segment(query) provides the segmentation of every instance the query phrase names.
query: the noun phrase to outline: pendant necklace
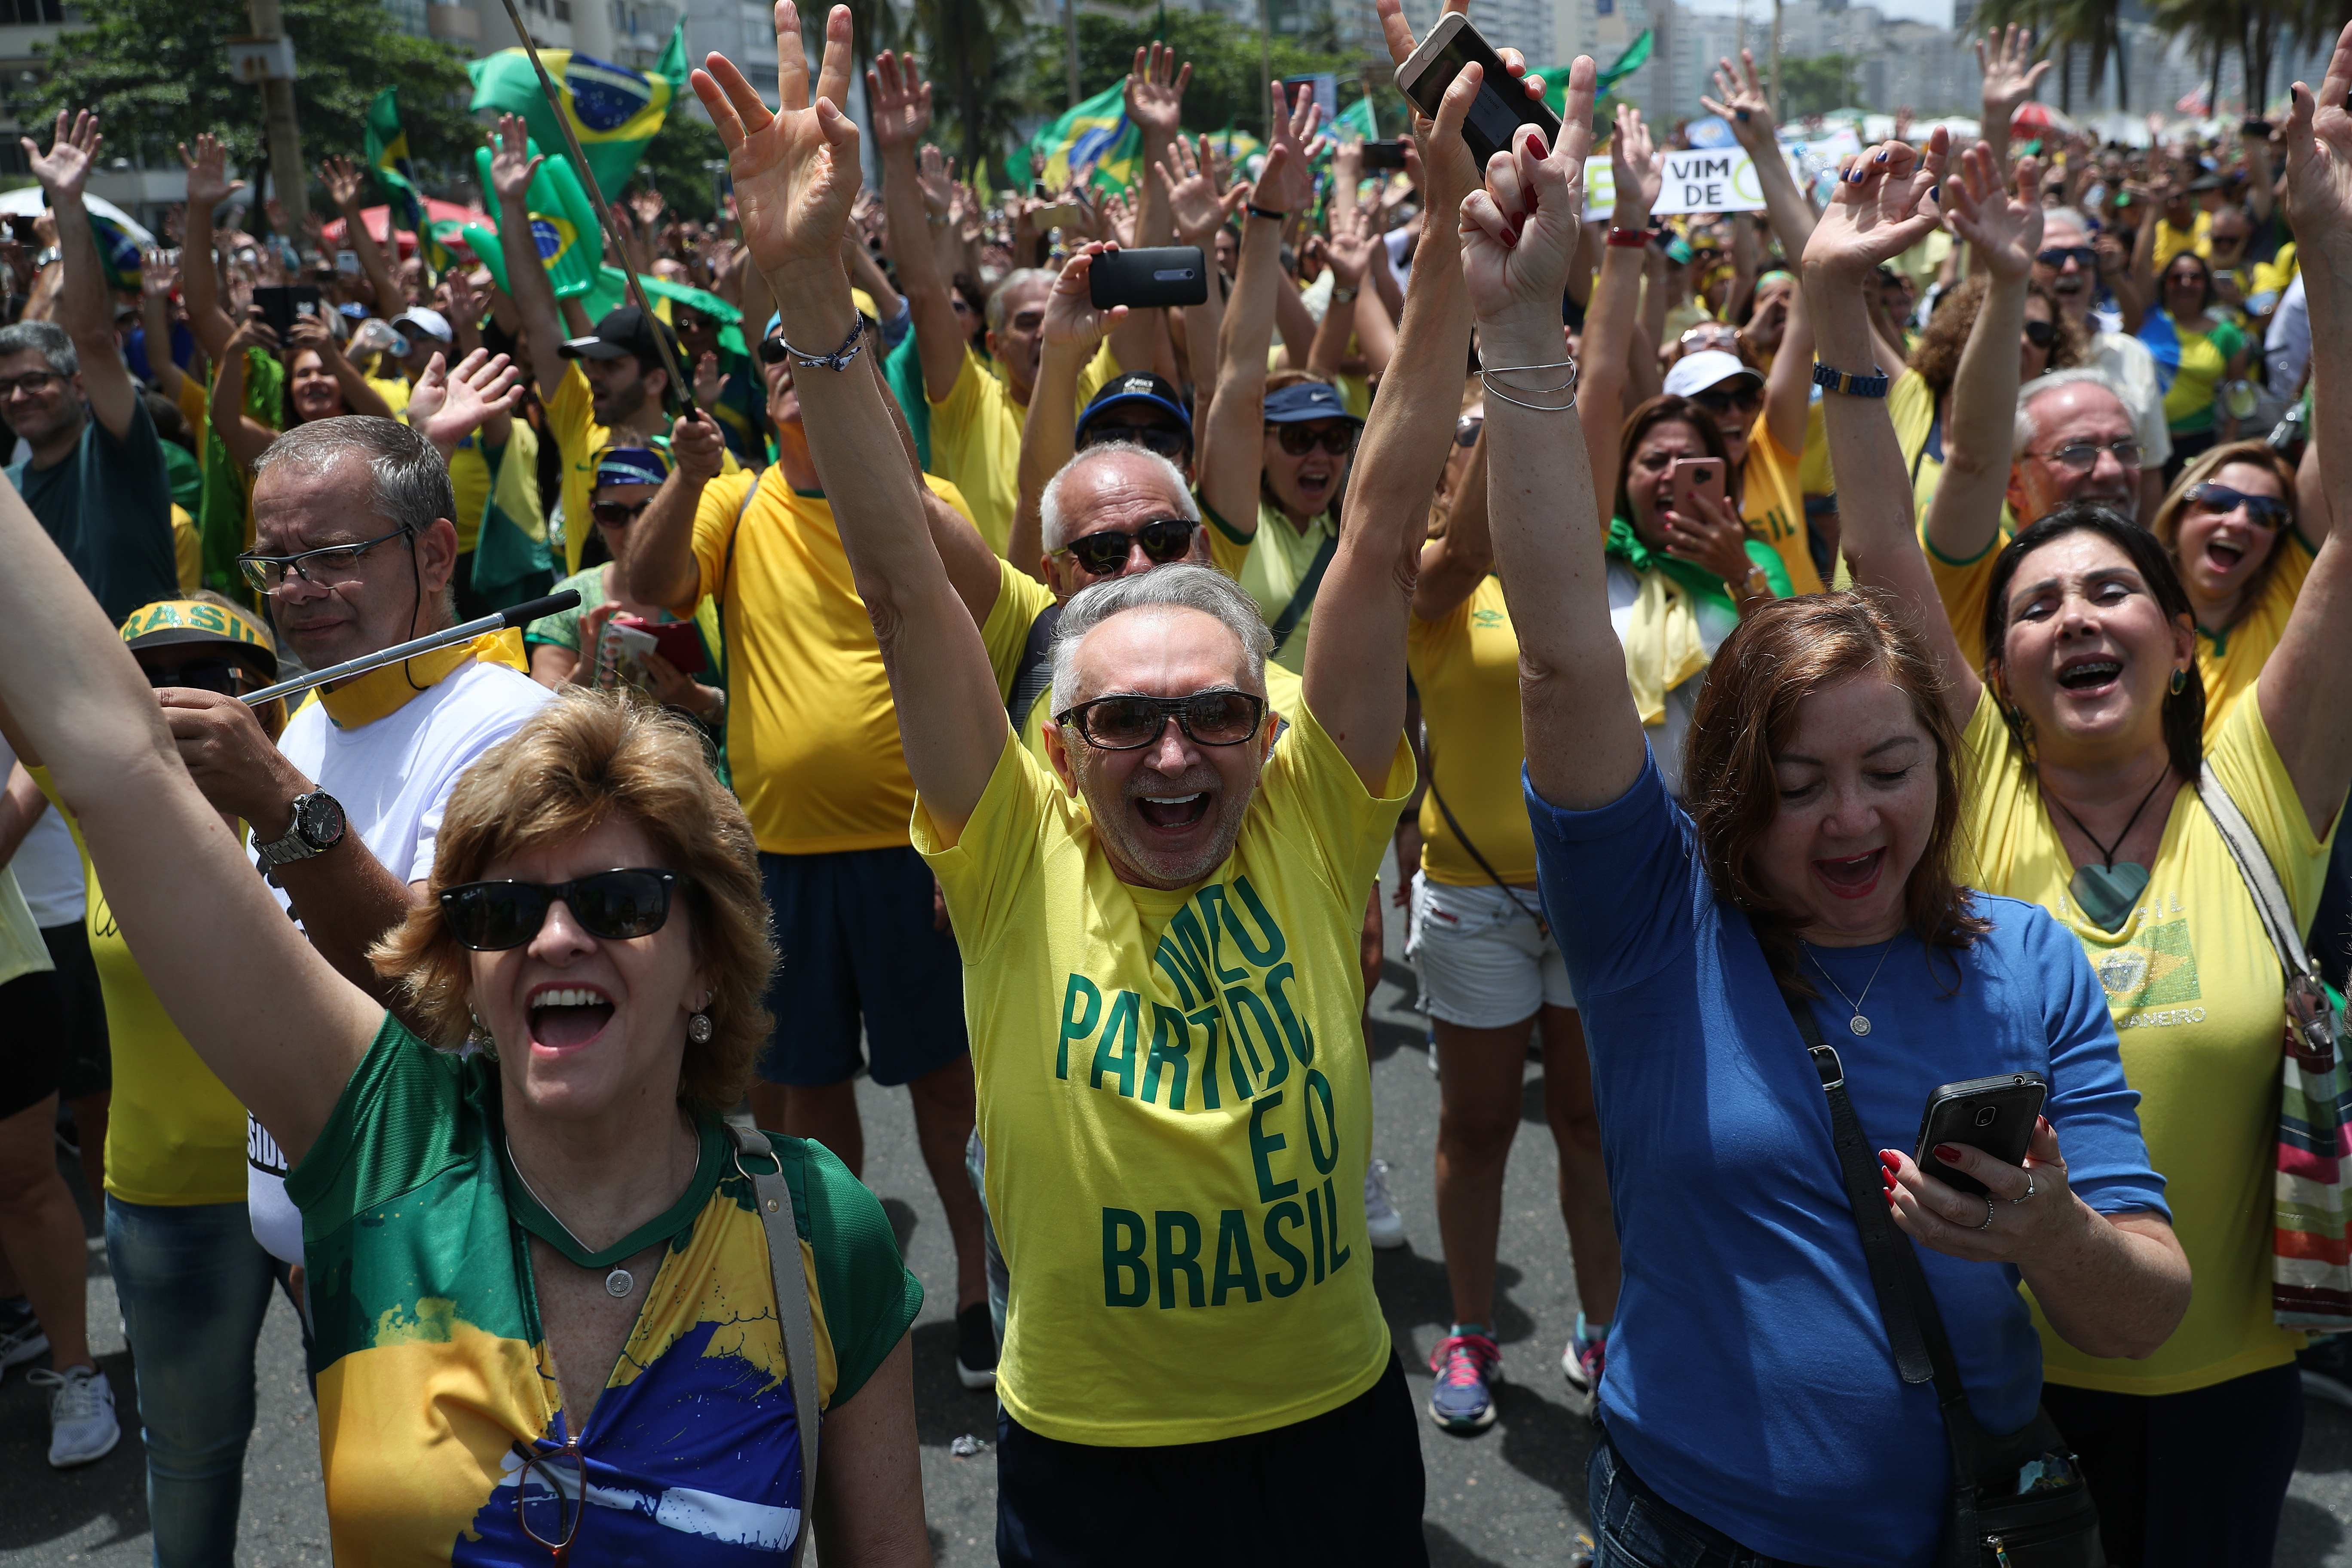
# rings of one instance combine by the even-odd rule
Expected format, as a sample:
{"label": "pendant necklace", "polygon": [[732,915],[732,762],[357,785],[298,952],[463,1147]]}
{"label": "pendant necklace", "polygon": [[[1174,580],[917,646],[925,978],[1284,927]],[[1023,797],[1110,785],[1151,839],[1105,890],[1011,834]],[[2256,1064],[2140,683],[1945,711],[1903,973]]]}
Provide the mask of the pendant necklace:
{"label": "pendant necklace", "polygon": [[2102,843],[2065,804],[2045,791],[2045,795],[2098,852],[2101,863],[2096,867],[2086,864],[2076,869],[2068,887],[2075,900],[2099,927],[2111,932],[2120,930],[2149,881],[2149,868],[2131,861],[2117,867],[2115,857],[2161,785],[2171,776],[2168,769],[2159,774],[2112,843]]}
{"label": "pendant necklace", "polygon": [[1866,1037],[1872,1033],[1873,1024],[1862,1012],[1862,1005],[1891,952],[1895,939],[1890,939],[1870,977],[1857,996],[1848,997],[1812,951],[1811,943],[1807,943],[1807,953],[1832,988],[1849,1007],[1853,1015],[1847,1026],[1851,1034],[1859,1037]]}
{"label": "pendant necklace", "polygon": [[[538,1195],[512,1154],[509,1140],[505,1142],[508,1167],[511,1169],[523,1190],[581,1254],[591,1254],[593,1250],[581,1242],[563,1222]],[[628,1297],[634,1289],[634,1276],[625,1268],[614,1267],[606,1276],[604,1284],[608,1295],[617,1300]]]}

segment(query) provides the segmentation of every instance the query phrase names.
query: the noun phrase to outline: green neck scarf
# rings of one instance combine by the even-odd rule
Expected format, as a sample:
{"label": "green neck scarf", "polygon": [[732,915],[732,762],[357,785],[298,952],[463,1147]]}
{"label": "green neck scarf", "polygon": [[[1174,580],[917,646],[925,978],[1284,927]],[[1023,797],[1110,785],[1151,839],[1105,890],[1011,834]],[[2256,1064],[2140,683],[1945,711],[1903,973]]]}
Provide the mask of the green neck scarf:
{"label": "green neck scarf", "polygon": [[1661,571],[1696,599],[1707,601],[1727,612],[1737,612],[1723,578],[1697,565],[1671,556],[1646,544],[1629,520],[1621,515],[1612,519],[1604,549],[1605,554],[1623,561],[1637,572]]}

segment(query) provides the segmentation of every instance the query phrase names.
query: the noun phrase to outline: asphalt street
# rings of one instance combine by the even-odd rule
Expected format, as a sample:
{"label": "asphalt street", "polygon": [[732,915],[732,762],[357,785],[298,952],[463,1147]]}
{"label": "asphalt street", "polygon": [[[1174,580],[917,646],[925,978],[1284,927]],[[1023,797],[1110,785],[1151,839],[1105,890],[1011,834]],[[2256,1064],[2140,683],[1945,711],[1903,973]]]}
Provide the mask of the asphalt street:
{"label": "asphalt street", "polygon": [[[1424,1533],[1437,1568],[1564,1563],[1584,1528],[1583,1479],[1590,1430],[1559,1374],[1557,1362],[1578,1307],[1555,1195],[1555,1157],[1542,1120],[1540,1067],[1529,1064],[1522,1131],[1507,1177],[1496,1327],[1505,1354],[1496,1425],[1466,1440],[1422,1424],[1429,1489]],[[942,1568],[970,1568],[993,1562],[993,1399],[961,1389],[953,1373],[952,1257],[943,1218],[919,1153],[907,1096],[861,1086],[870,1182],[882,1195],[928,1298],[912,1334],[926,1505],[936,1558]],[[127,1568],[151,1561],[141,1453],[131,1415],[132,1375],[93,1211],[89,1213],[92,1338],[124,1409],[125,1440],[105,1461],[63,1475],[46,1468],[46,1411],[21,1373],[0,1384],[0,1568],[70,1563]],[[1391,1183],[1411,1237],[1406,1249],[1373,1254],[1377,1287],[1419,1402],[1428,1394],[1427,1353],[1446,1327],[1447,1296],[1429,1194],[1438,1100],[1397,921],[1391,916],[1390,963],[1373,1008],[1377,1152],[1392,1164]],[[258,1421],[247,1464],[240,1562],[258,1565],[328,1563],[313,1407],[304,1382],[291,1308],[275,1304],[260,1348]],[[2277,1560],[2285,1568],[2352,1568],[2352,1412],[2313,1403]],[[982,1445],[968,1458],[952,1451],[966,1436]]]}

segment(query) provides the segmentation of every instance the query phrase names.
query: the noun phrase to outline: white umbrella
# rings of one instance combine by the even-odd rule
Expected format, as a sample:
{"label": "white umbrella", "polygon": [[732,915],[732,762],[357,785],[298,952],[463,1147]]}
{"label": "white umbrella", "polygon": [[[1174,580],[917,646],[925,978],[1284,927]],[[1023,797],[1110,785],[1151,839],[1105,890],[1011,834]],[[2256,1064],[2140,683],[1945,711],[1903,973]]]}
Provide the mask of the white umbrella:
{"label": "white umbrella", "polygon": [[[121,209],[103,198],[85,193],[83,199],[86,208],[95,216],[106,218],[119,226],[128,237],[143,248],[156,244],[154,236]],[[48,204],[45,193],[37,184],[0,194],[0,216],[37,215],[48,209]]]}

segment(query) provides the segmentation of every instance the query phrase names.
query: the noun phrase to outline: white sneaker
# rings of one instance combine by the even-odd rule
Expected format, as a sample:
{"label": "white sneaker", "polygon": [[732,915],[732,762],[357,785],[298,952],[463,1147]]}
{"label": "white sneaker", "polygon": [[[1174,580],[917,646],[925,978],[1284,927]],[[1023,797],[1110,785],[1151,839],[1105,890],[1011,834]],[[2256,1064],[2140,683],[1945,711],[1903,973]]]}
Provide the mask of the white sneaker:
{"label": "white sneaker", "polygon": [[0,1329],[0,1375],[4,1375],[6,1370],[37,1358],[48,1351],[48,1340],[37,1319],[27,1312]]}
{"label": "white sneaker", "polygon": [[1384,1160],[1374,1159],[1368,1164],[1364,1186],[1364,1201],[1369,1241],[1375,1249],[1392,1249],[1404,1246],[1406,1239],[1405,1227],[1391,1199],[1385,1180],[1388,1165]]}
{"label": "white sneaker", "polygon": [[77,1367],[63,1373],[44,1369],[27,1374],[34,1384],[53,1389],[50,1414],[52,1433],[47,1459],[52,1468],[63,1469],[93,1462],[113,1451],[121,1437],[111,1387],[104,1373],[94,1367]]}

